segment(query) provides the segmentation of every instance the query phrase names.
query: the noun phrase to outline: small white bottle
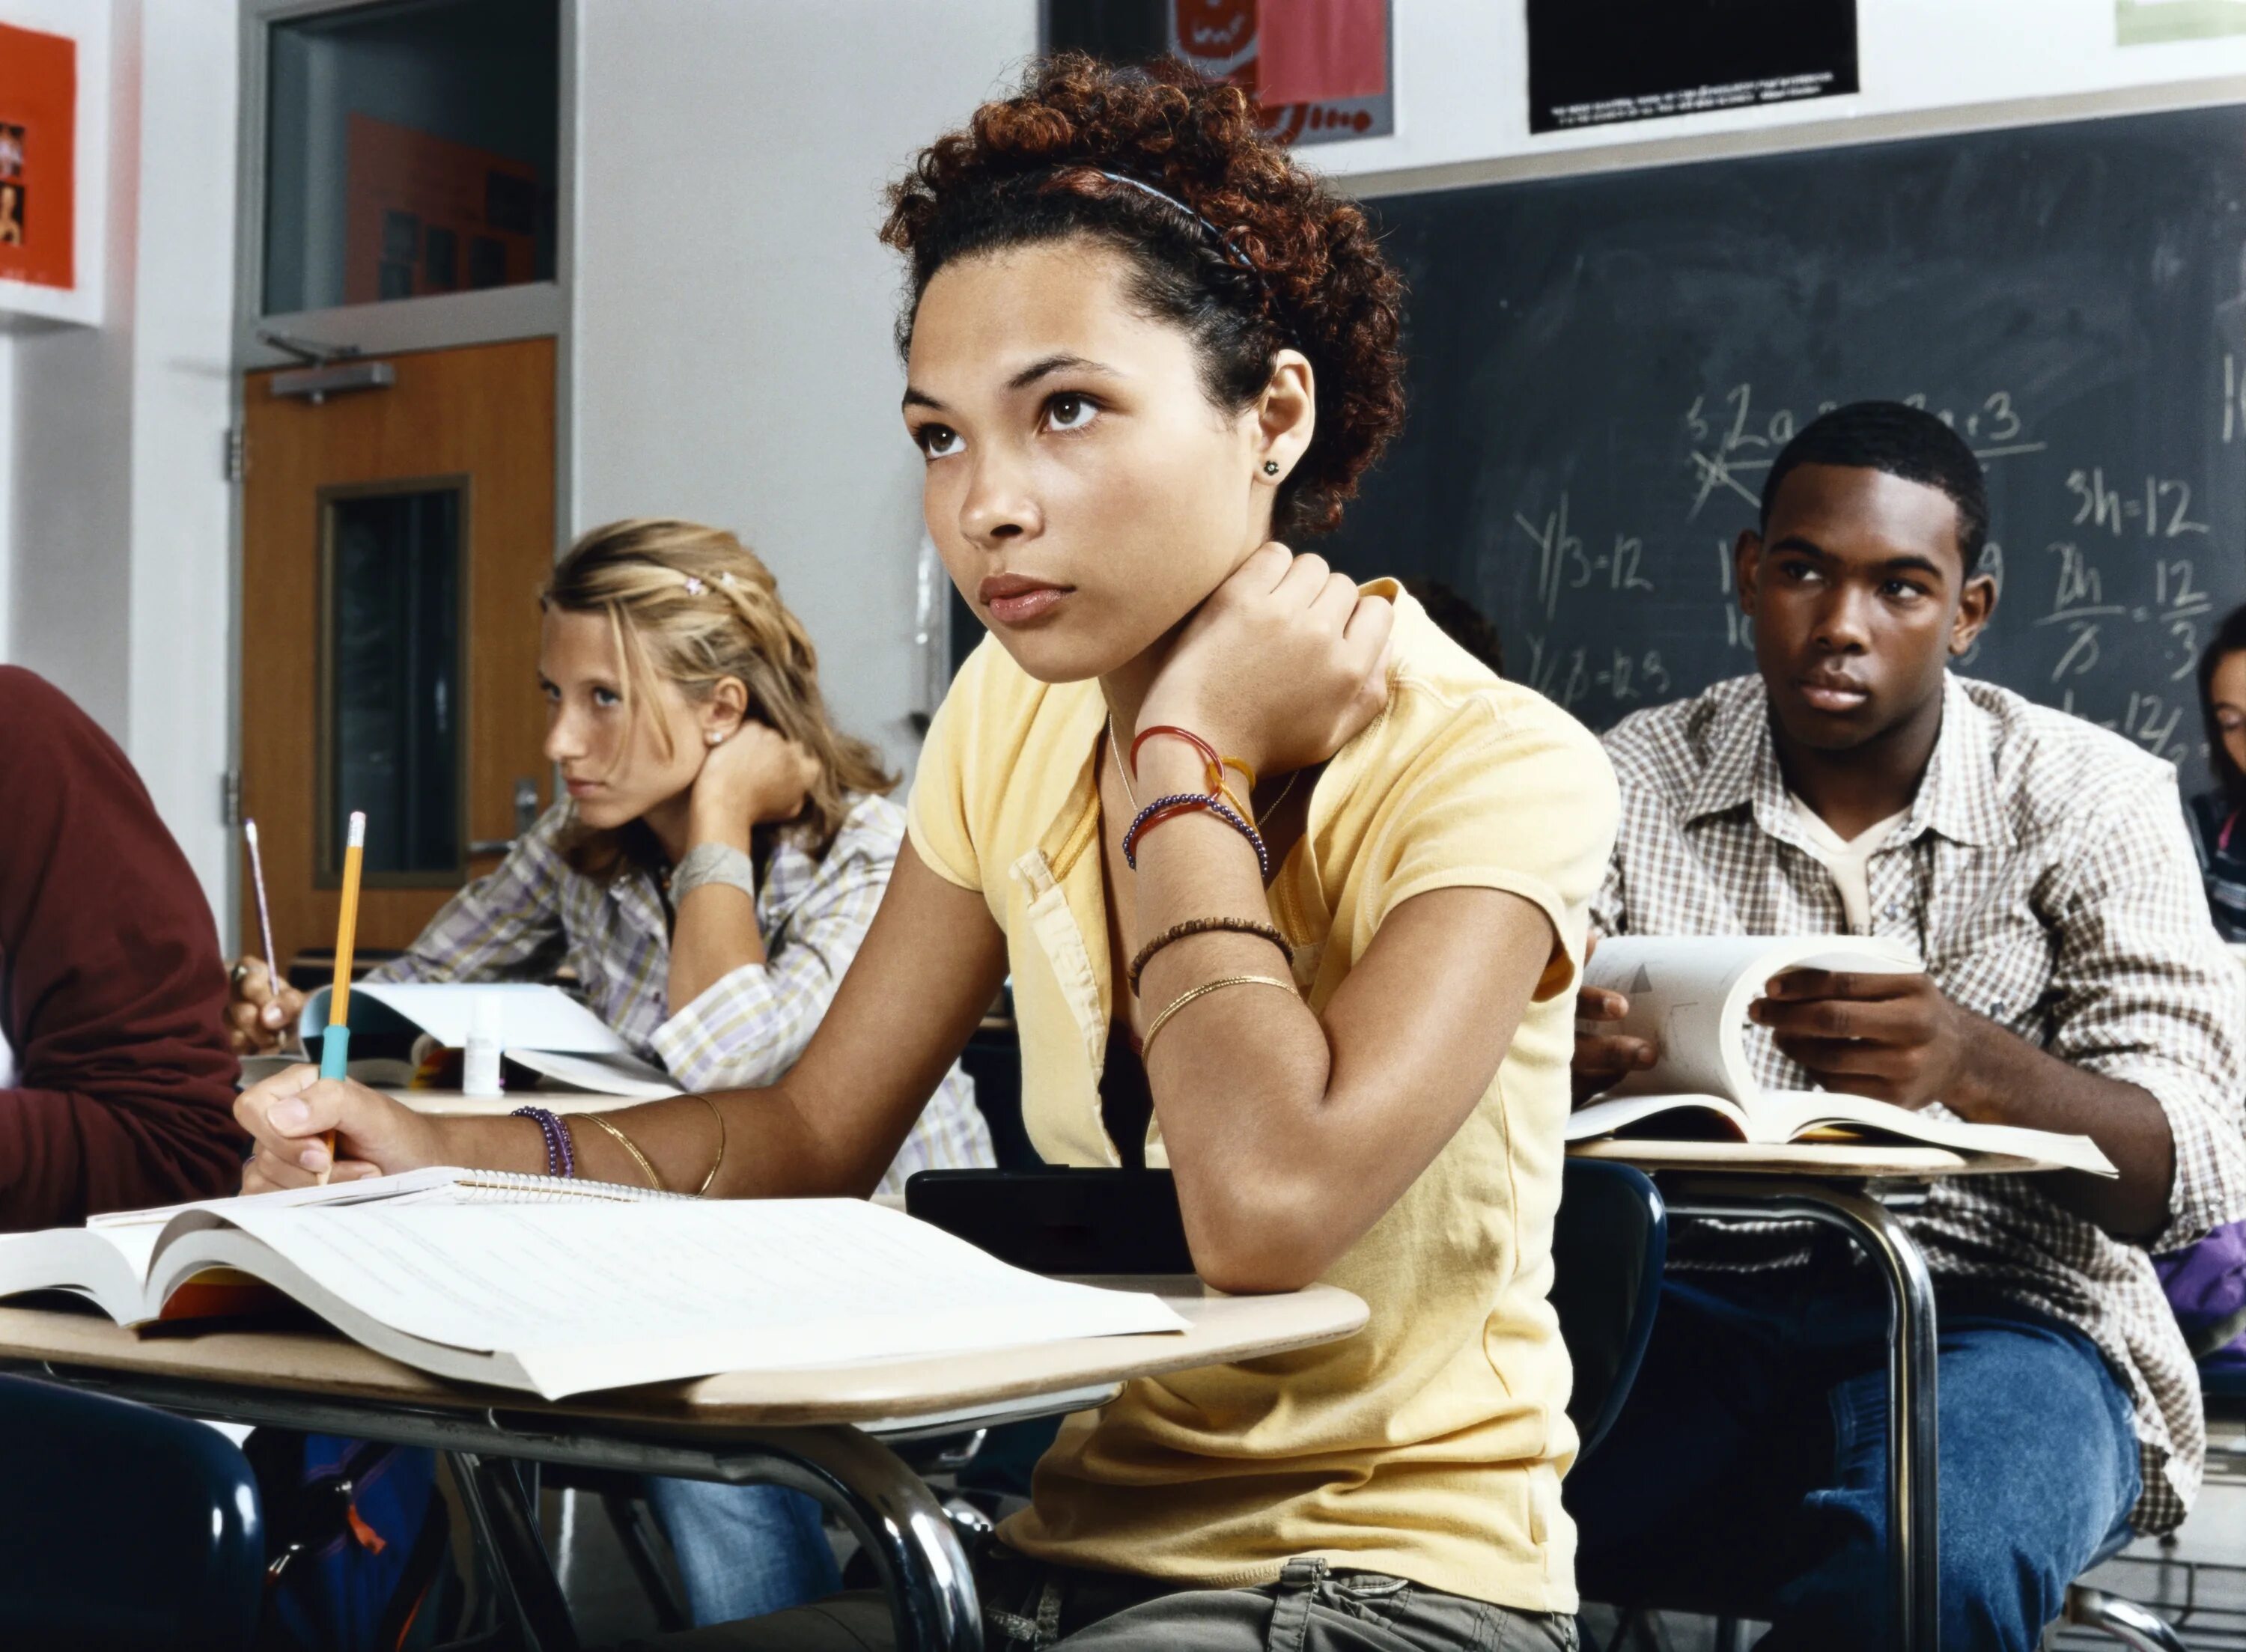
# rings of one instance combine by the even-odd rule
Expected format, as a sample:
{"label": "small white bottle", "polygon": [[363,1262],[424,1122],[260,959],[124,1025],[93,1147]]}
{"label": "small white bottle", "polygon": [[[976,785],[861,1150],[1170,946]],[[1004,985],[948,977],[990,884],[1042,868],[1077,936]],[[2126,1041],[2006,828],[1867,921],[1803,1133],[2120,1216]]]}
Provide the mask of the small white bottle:
{"label": "small white bottle", "polygon": [[501,1004],[497,994],[478,991],[472,1000],[466,1041],[463,1054],[462,1093],[466,1097],[495,1098],[502,1094],[501,1069]]}

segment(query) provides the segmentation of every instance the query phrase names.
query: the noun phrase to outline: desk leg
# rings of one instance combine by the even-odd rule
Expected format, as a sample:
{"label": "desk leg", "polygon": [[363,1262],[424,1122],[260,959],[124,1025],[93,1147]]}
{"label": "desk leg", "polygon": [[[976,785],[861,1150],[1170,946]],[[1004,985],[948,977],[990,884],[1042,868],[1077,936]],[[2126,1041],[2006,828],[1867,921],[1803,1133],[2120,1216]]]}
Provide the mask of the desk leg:
{"label": "desk leg", "polygon": [[983,1652],[980,1609],[965,1552],[935,1495],[888,1446],[853,1427],[826,1425],[754,1435],[730,1444],[719,1452],[719,1466],[729,1481],[777,1484],[807,1493],[841,1515],[876,1566],[896,1624],[898,1652]]}
{"label": "desk leg", "polygon": [[535,1652],[577,1652],[580,1644],[566,1600],[543,1540],[535,1506],[527,1494],[519,1464],[469,1451],[448,1452],[457,1485],[481,1550],[489,1556],[498,1574],[496,1582],[527,1645]]}
{"label": "desk leg", "polygon": [[1895,1603],[1895,1644],[1904,1652],[1939,1652],[1940,1626],[1937,1371],[1938,1339],[1933,1290],[1922,1254],[1901,1225],[1879,1200],[1850,1189],[1788,1180],[1780,1193],[1766,1184],[1742,1188],[1738,1181],[1716,1185],[1681,1179],[1668,1203],[1672,1214],[1814,1221],[1842,1230],[1875,1261],[1887,1285],[1891,1308],[1889,1390],[1889,1562]]}

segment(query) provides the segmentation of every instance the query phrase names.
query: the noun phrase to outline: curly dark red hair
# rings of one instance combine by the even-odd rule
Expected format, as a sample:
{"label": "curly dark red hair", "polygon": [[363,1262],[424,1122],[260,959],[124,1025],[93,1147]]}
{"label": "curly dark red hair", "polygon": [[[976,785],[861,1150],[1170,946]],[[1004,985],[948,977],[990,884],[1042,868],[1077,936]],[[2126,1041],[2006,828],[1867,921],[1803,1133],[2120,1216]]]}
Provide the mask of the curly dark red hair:
{"label": "curly dark red hair", "polygon": [[1197,343],[1210,398],[1228,411],[1246,407],[1268,385],[1276,350],[1294,347],[1313,364],[1317,420],[1312,443],[1277,492],[1274,532],[1331,530],[1362,474],[1402,425],[1400,315],[1403,289],[1360,208],[1332,194],[1258,130],[1254,108],[1242,91],[1167,63],[1148,70],[1109,68],[1082,54],[1066,52],[1035,64],[1018,95],[981,105],[968,127],[937,139],[890,190],[882,240],[911,259],[910,303],[899,329],[900,348],[909,344],[913,315],[930,278],[954,258],[1079,235],[1099,236],[1133,260],[1131,298],[1153,316],[1181,324]]}

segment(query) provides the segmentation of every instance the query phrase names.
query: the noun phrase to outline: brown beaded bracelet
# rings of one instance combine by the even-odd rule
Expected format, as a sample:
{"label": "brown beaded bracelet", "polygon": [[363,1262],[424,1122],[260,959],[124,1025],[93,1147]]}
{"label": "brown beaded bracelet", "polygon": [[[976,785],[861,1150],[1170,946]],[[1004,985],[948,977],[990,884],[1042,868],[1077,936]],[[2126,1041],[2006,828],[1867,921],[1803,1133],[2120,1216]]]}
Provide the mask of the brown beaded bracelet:
{"label": "brown beaded bracelet", "polygon": [[1143,970],[1156,954],[1171,944],[1195,935],[1208,933],[1238,933],[1268,940],[1291,958],[1292,949],[1283,933],[1275,926],[1258,920],[1222,916],[1187,920],[1169,928],[1145,944],[1132,960],[1126,971],[1132,993],[1137,994]]}

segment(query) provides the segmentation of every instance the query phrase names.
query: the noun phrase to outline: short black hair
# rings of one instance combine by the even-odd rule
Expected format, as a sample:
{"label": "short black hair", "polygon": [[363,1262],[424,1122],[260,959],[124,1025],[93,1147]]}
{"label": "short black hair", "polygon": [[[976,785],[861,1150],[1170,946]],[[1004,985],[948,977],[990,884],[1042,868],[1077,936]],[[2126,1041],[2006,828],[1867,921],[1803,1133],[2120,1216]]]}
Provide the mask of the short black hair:
{"label": "short black hair", "polygon": [[1783,480],[1794,469],[1807,463],[1870,469],[1940,490],[1952,500],[1957,513],[1957,537],[1966,578],[1977,572],[1986,541],[1989,511],[1984,474],[1970,446],[1948,423],[1923,409],[1895,401],[1860,401],[1823,413],[1802,429],[1784,446],[1766,474],[1760,501],[1760,527],[1765,533]]}

